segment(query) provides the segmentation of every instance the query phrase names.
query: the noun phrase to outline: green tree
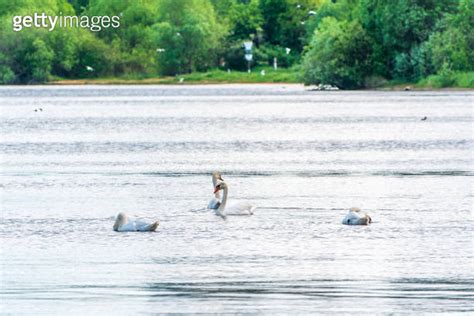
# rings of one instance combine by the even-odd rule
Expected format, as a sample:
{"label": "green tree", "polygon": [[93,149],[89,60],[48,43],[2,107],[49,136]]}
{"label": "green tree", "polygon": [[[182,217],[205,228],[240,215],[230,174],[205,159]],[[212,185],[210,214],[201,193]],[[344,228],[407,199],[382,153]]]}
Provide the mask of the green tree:
{"label": "green tree", "polygon": [[289,48],[301,52],[305,41],[306,31],[306,23],[313,18],[314,12],[317,12],[322,2],[321,0],[260,0],[260,9],[264,19],[263,28],[265,36],[265,40],[271,44]]}
{"label": "green tree", "polygon": [[60,36],[61,31],[49,32],[43,29],[26,28],[17,33],[12,30],[12,16],[19,15],[30,15],[34,12],[44,12],[49,15],[57,15],[60,11],[65,15],[74,14],[72,7],[64,0],[22,0],[13,2],[4,0],[0,0],[0,55],[3,56],[0,60],[0,77],[3,82],[28,83],[46,81],[53,74],[57,71],[64,74],[71,69],[75,59],[74,50],[74,39],[70,36]]}
{"label": "green tree", "polygon": [[338,1],[326,1],[322,2],[313,15],[308,16],[307,20],[305,22],[305,38],[304,43],[307,44],[311,41],[315,31],[324,18],[328,17],[332,17],[339,21],[350,21],[353,19],[352,14],[359,0],[340,0]]}
{"label": "green tree", "polygon": [[329,84],[346,89],[350,89],[363,87],[365,78],[371,72],[369,58],[371,53],[370,48],[372,43],[362,27],[357,21],[338,21],[332,17],[324,18],[315,32],[308,51],[305,55],[303,61],[304,73],[303,75],[305,84]]}
{"label": "green tree", "polygon": [[77,15],[81,15],[81,14],[87,7],[89,3],[89,0],[68,0],[68,1],[73,7]]}
{"label": "green tree", "polygon": [[24,63],[29,66],[31,81],[29,82],[42,82],[47,81],[51,71],[52,62],[54,55],[53,51],[49,48],[43,40],[39,38],[33,40],[31,49],[29,49],[27,53],[25,53]]}
{"label": "green tree", "polygon": [[110,45],[108,45],[88,31],[83,30],[79,34],[79,38],[78,40],[79,44],[77,48],[77,61],[72,68],[72,72],[75,77],[83,78],[88,77],[95,77],[108,74],[112,72],[112,68],[114,64],[113,54],[110,50]]}
{"label": "green tree", "polygon": [[52,62],[52,73],[58,76],[65,77],[69,77],[72,75],[71,71],[78,61],[79,34],[83,30],[73,29],[67,29],[59,31],[51,32],[44,37],[47,44],[52,50],[54,54]]}
{"label": "green tree", "polygon": [[217,63],[217,53],[221,40],[225,34],[225,30],[223,26],[217,22],[213,7],[208,0],[162,0],[159,8],[158,23],[153,26],[157,53],[158,66],[160,73],[168,75],[191,72],[197,70],[204,70]]}
{"label": "green tree", "polygon": [[474,1],[470,0],[461,0],[457,12],[453,14],[448,14],[440,24],[440,30],[431,35],[428,45],[431,50],[433,64],[436,72],[441,70],[444,67],[448,67],[454,71],[470,71],[474,70],[474,34],[472,30],[474,29]]}
{"label": "green tree", "polygon": [[263,18],[259,6],[259,0],[250,0],[247,2],[237,2],[232,6],[232,10],[229,16],[230,22],[229,29],[230,27],[230,33],[229,40],[242,39],[248,39],[252,34],[255,35],[261,30],[263,22]]}
{"label": "green tree", "polygon": [[15,74],[9,65],[9,61],[8,57],[4,54],[0,53],[0,84],[7,84],[15,82]]}
{"label": "green tree", "polygon": [[390,78],[394,77],[394,69],[397,64],[401,65],[401,60],[405,58],[404,54],[409,56],[412,49],[428,39],[440,18],[448,12],[455,10],[458,0],[448,0],[444,1],[430,0],[360,0],[355,14],[369,36],[374,40],[373,53],[374,73]]}

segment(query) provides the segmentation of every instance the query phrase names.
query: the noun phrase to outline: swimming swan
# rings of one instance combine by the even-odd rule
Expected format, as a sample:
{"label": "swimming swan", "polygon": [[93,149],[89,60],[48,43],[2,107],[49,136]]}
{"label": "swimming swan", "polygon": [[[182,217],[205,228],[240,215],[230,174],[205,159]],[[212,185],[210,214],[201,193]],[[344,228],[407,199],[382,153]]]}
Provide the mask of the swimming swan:
{"label": "swimming swan", "polygon": [[368,214],[361,212],[360,208],[352,207],[349,211],[349,212],[345,217],[342,222],[342,224],[349,225],[367,225],[372,222],[371,218]]}
{"label": "swimming swan", "polygon": [[[218,191],[214,193],[214,196],[210,201],[208,205],[208,209],[218,209],[221,203],[220,198],[220,194]],[[218,182],[219,181],[223,181],[222,176],[221,178],[221,173],[217,171],[216,171],[212,173],[212,177],[213,189],[217,186]]]}
{"label": "swimming swan", "polygon": [[256,207],[252,205],[248,202],[244,201],[235,202],[227,208],[226,207],[227,200],[228,194],[228,187],[226,183],[222,181],[217,184],[215,188],[214,193],[216,193],[223,189],[223,196],[222,201],[219,206],[216,210],[216,214],[224,218],[228,215],[252,215]]}
{"label": "swimming swan", "polygon": [[123,213],[119,213],[113,226],[113,230],[117,232],[134,232],[141,231],[139,232],[151,231],[155,231],[159,225],[158,221],[151,223],[146,223],[141,221],[135,220],[130,220],[127,215]]}

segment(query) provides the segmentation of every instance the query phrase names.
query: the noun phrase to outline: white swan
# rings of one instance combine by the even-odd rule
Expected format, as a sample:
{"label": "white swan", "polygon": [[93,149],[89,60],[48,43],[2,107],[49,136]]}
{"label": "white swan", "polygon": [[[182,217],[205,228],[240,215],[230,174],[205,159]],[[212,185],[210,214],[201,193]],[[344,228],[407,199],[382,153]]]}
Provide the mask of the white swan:
{"label": "white swan", "polygon": [[[220,206],[221,202],[220,199],[220,195],[219,191],[218,191],[214,193],[214,196],[210,201],[208,205],[208,209],[216,209]],[[213,189],[217,186],[218,182],[219,181],[223,181],[222,176],[221,178],[221,173],[217,171],[216,171],[212,173],[212,177]]]}
{"label": "white swan", "polygon": [[371,218],[368,214],[361,212],[360,208],[352,207],[349,211],[349,212],[345,217],[342,222],[342,224],[349,225],[367,225],[372,222]]}
{"label": "white swan", "polygon": [[158,221],[151,223],[146,223],[141,221],[135,220],[131,221],[125,213],[119,213],[113,226],[113,230],[119,232],[125,232],[148,231],[155,231],[159,225]]}
{"label": "white swan", "polygon": [[226,208],[228,193],[228,187],[226,183],[222,181],[217,184],[214,191],[215,193],[223,189],[223,196],[222,201],[219,207],[215,210],[216,214],[224,218],[228,215],[252,215],[256,207],[245,201],[234,202],[230,206]]}

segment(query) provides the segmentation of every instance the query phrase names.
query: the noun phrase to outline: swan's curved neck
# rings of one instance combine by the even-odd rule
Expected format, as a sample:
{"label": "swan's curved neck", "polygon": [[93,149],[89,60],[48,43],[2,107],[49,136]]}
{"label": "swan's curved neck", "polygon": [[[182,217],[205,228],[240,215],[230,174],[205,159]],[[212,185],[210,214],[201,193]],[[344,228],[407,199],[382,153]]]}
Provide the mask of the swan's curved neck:
{"label": "swan's curved neck", "polygon": [[224,214],[224,212],[227,200],[228,190],[227,186],[224,186],[223,191],[223,197],[220,205],[218,209],[218,211],[222,214]]}
{"label": "swan's curved neck", "polygon": [[[212,177],[213,187],[214,189],[217,185],[217,178],[214,174]],[[220,194],[218,190],[214,195],[215,195],[215,198],[219,200],[220,198]]]}

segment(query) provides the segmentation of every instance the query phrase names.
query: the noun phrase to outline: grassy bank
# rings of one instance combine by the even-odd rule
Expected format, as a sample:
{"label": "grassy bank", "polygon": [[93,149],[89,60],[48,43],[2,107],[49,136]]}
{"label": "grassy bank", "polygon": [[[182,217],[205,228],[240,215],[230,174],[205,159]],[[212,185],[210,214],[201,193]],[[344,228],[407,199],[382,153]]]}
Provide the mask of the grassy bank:
{"label": "grassy bank", "polygon": [[[238,83],[302,83],[299,74],[299,69],[295,67],[288,69],[282,68],[275,70],[269,67],[257,67],[252,69],[251,73],[238,71],[226,71],[215,69],[205,72],[198,72],[174,76],[164,77],[157,77],[132,75],[117,77],[92,78],[84,79],[71,79],[55,78],[47,84],[62,84],[66,85],[73,84],[173,84],[215,84]],[[474,89],[474,72],[453,72],[447,74],[437,75],[433,75],[423,79],[418,82],[412,82],[388,81],[382,78],[376,80],[373,86],[366,89],[385,90],[404,90],[407,86],[412,90],[460,89]]]}
{"label": "grassy bank", "polygon": [[474,72],[451,72],[451,73],[432,75],[418,82],[415,86],[422,88],[445,88],[449,87],[456,88],[463,88],[474,89]]}
{"label": "grassy bank", "polygon": [[300,83],[298,68],[290,68],[288,69],[282,68],[275,70],[270,67],[255,67],[250,73],[238,71],[226,71],[215,69],[205,72],[198,72],[187,74],[179,75],[172,77],[154,77],[132,76],[111,77],[99,78],[77,79],[71,79],[55,78],[48,83],[51,84],[180,84],[203,84],[226,83]]}
{"label": "grassy bank", "polygon": [[474,89],[474,72],[448,72],[448,73],[432,75],[417,82],[403,82],[395,80],[389,81],[385,81],[384,83],[377,86],[376,89],[381,90],[403,90],[408,87],[412,90],[427,90],[450,89]]}

